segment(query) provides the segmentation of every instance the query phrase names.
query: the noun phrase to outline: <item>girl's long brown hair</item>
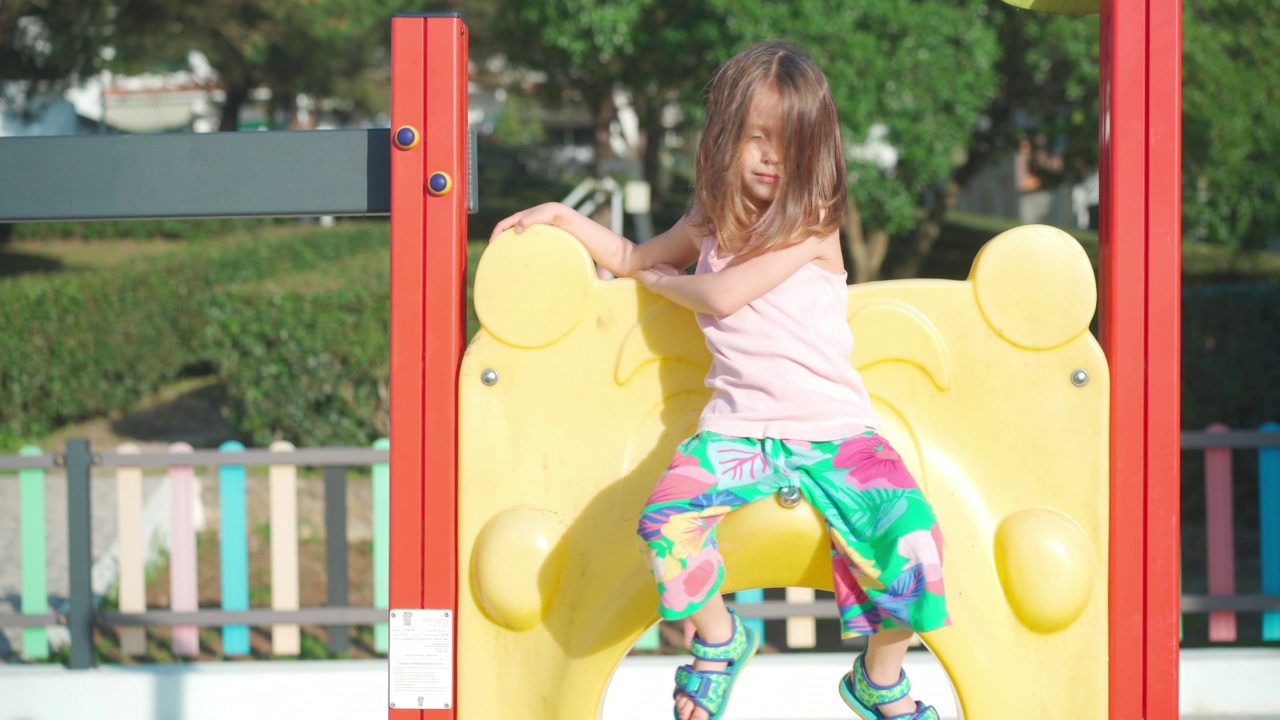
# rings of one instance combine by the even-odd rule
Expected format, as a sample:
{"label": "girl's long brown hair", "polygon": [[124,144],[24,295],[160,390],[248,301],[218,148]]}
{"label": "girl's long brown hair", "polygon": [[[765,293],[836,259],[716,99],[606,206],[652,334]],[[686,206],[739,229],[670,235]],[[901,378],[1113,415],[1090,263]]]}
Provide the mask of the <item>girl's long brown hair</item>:
{"label": "girl's long brown hair", "polygon": [[[838,120],[828,81],[822,72],[801,48],[789,43],[775,41],[755,44],[728,60],[716,73],[710,84],[706,118],[696,157],[696,188],[691,216],[697,228],[717,237],[721,254],[750,257],[835,231],[842,224],[847,208],[846,170]],[[781,176],[776,196],[766,209],[757,207],[743,192],[739,163],[746,139],[746,119],[755,95],[762,90],[772,91],[778,99],[783,137],[780,141]]]}

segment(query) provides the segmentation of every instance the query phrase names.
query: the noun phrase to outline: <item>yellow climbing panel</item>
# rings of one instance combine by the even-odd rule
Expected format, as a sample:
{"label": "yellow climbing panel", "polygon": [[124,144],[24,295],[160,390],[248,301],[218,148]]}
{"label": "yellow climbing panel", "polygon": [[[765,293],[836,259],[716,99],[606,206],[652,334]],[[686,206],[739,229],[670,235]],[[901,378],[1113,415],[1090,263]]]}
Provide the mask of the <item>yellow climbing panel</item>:
{"label": "yellow climbing panel", "polygon": [[[703,383],[710,359],[692,314],[649,292],[630,279],[598,281],[591,259],[574,237],[541,226],[497,237],[479,262],[474,297],[482,328],[466,352],[460,374],[458,713],[463,720],[596,718],[612,671],[636,639],[657,620],[657,592],[634,535],[640,509],[678,443],[692,432],[709,392]],[[1010,707],[1035,718],[1101,718],[1107,715],[1108,483],[1108,371],[1102,351],[1088,329],[1096,307],[1096,281],[1086,253],[1073,238],[1054,228],[1026,225],[993,238],[980,252],[967,281],[915,280],[872,283],[849,288],[854,354],[884,428],[937,510],[944,536],[944,567],[953,626],[923,636],[950,675],[966,718],[1007,718]],[[719,528],[727,568],[726,593],[747,588],[801,586],[831,590],[828,540],[818,516],[805,503],[790,510],[768,499],[732,513]],[[805,692],[835,692],[837,678],[817,678]]]}

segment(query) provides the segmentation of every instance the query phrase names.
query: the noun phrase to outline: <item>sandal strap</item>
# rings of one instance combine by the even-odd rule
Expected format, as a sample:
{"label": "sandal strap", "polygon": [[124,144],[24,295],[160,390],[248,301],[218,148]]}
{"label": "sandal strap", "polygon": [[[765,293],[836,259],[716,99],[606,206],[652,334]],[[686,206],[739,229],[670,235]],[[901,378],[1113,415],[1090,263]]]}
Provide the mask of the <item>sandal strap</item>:
{"label": "sandal strap", "polygon": [[722,711],[726,703],[730,684],[730,674],[722,671],[698,671],[690,665],[682,665],[676,671],[676,687],[672,698],[685,694],[693,703],[707,712],[709,716],[715,716]]}
{"label": "sandal strap", "polygon": [[[904,671],[900,675],[899,680],[890,686],[880,686],[873,683],[868,676],[865,666],[865,655],[860,655],[855,659],[853,677],[854,693],[858,701],[871,708],[896,701],[905,697],[910,693],[911,685]],[[904,716],[908,720],[914,720],[917,716],[913,714]]]}
{"label": "sandal strap", "polygon": [[694,657],[705,660],[716,662],[726,662],[732,664],[740,661],[747,652],[750,644],[745,627],[737,613],[731,607],[729,610],[733,624],[733,634],[729,640],[718,644],[708,644],[695,634],[691,644],[691,652]]}
{"label": "sandal strap", "polygon": [[911,720],[941,720],[938,711],[932,706],[925,706],[921,703],[917,702],[917,713],[912,716]]}
{"label": "sandal strap", "polygon": [[939,714],[933,706],[927,706],[917,700],[915,709],[908,713],[884,718],[884,720],[939,720]]}

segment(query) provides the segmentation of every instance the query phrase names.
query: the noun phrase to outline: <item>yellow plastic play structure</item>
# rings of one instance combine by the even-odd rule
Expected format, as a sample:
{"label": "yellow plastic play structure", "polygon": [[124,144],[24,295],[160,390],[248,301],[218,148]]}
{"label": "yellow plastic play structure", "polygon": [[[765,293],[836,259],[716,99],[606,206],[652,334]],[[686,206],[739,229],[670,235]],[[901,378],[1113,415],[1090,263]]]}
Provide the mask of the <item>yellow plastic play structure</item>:
{"label": "yellow plastic play structure", "polygon": [[[702,384],[710,359],[692,314],[627,279],[600,281],[586,252],[571,235],[543,226],[497,237],[479,262],[474,301],[482,327],[463,359],[460,376],[459,500],[458,707],[470,719],[517,717],[539,720],[596,719],[611,673],[635,640],[657,620],[657,594],[634,533],[641,507],[679,442],[692,432],[709,392]],[[935,505],[944,534],[944,566],[953,625],[922,637],[951,677],[965,718],[991,720],[1019,707],[1019,717],[1088,719],[1107,717],[1108,371],[1102,351],[1089,330],[1098,297],[1090,261],[1076,240],[1056,228],[1026,225],[993,238],[980,252],[967,281],[919,280],[882,282],[850,287],[850,320],[856,343],[852,361],[863,373],[884,429]],[[818,515],[804,503],[790,510],[769,499],[730,514],[718,532],[727,567],[726,590],[795,586],[831,590],[828,540]],[[836,692],[833,676],[796,692]]]}

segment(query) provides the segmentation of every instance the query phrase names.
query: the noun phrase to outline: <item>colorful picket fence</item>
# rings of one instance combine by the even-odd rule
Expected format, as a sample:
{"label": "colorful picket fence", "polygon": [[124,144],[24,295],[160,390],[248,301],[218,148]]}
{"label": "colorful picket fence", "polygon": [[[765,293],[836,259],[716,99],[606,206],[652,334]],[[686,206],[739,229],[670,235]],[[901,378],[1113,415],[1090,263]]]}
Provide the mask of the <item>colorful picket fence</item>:
{"label": "colorful picket fence", "polygon": [[[1257,447],[1260,516],[1261,595],[1280,596],[1280,443],[1263,442],[1252,446],[1227,441],[1233,435],[1225,426],[1213,425],[1196,446],[1204,449],[1208,591],[1211,597],[1236,596],[1232,448]],[[221,609],[229,614],[250,611],[249,542],[247,491],[248,476],[243,445],[231,441],[220,446],[217,462],[204,461],[218,487],[219,548]],[[50,653],[48,631],[41,618],[54,618],[49,610],[45,516],[45,467],[27,467],[18,470],[21,555],[21,616],[21,654],[28,659],[46,659]],[[299,453],[289,442],[276,442],[269,448],[282,462],[253,464],[268,467],[270,550],[270,609],[284,615],[301,610],[298,520],[298,464],[289,461]],[[169,613],[198,613],[197,533],[198,467],[178,460],[195,452],[189,444],[175,443],[168,448],[168,467],[162,471],[169,490]],[[143,519],[144,467],[128,465],[128,457],[142,453],[136,445],[123,445],[117,450],[114,470],[118,539],[118,616],[138,615],[161,609],[146,607],[147,551]],[[785,588],[785,608],[759,613],[752,608],[779,604],[767,600],[764,590],[737,591],[730,600],[759,632],[765,633],[764,617],[785,619],[782,635],[765,639],[778,648],[805,649],[817,646],[816,617],[833,617],[834,605],[830,598],[816,602],[814,589]],[[347,604],[346,467],[325,466],[326,555],[329,575],[327,606],[343,607]],[[373,607],[382,611],[389,607],[389,467],[385,461],[370,464],[372,503]],[[268,619],[272,655],[295,656],[302,652],[300,623]],[[176,657],[196,657],[199,652],[199,625],[172,623],[171,650]],[[1208,613],[1210,642],[1225,643],[1237,641],[1236,611],[1214,609]],[[222,624],[222,652],[229,657],[250,654],[249,624]],[[146,654],[146,631],[141,625],[119,625],[120,650],[127,656]],[[1280,609],[1263,612],[1262,640],[1280,642]],[[657,650],[662,643],[657,625],[637,642],[636,650]],[[386,623],[374,624],[374,650],[385,654],[389,637]],[[346,649],[346,626],[333,626],[329,646],[334,652]],[[19,458],[45,458],[42,449],[30,446],[21,449]],[[1259,432],[1280,434],[1280,423],[1266,423]],[[385,455],[390,442],[383,438],[372,446]],[[693,630],[687,622],[683,627],[686,644]],[[0,625],[15,625],[1,614]]]}
{"label": "colorful picket fence", "polygon": [[[246,466],[235,458],[246,450],[239,442],[227,442],[219,448],[222,455],[217,465],[221,610],[248,611],[250,590]],[[269,501],[271,610],[284,612],[300,610],[298,507],[298,466],[286,460],[296,449],[289,442],[275,442],[269,451],[282,454],[282,462],[268,465]],[[129,456],[141,454],[137,445],[127,444],[117,449],[118,459],[114,474],[118,536],[118,609],[121,616],[148,612],[146,593],[147,544],[144,535],[144,468],[127,465]],[[169,491],[168,526],[169,610],[177,614],[198,612],[197,518],[199,477],[194,466],[175,463],[162,472]],[[49,616],[45,519],[46,467],[29,467],[18,470],[20,490],[21,615]],[[385,461],[370,464],[373,501],[372,536],[374,608],[389,608],[389,466]],[[340,569],[340,577],[329,578],[329,605],[337,595],[345,595],[347,549],[345,491],[347,467],[325,467],[327,551],[329,570]],[[270,625],[272,655],[293,657],[301,653],[301,631],[298,623],[282,622]],[[21,656],[34,661],[50,657],[47,626],[25,626],[22,631]],[[179,658],[199,655],[199,627],[194,624],[173,624],[170,651]],[[222,628],[222,653],[228,657],[250,654],[249,626],[229,623]],[[120,648],[123,655],[140,656],[147,652],[145,627],[124,624],[119,627]],[[374,624],[374,650],[386,653],[389,637],[386,623]],[[171,457],[195,453],[188,443],[175,443],[167,449]],[[345,626],[338,626],[342,639],[331,633],[330,649],[346,649]],[[30,445],[19,452],[22,458],[45,458],[42,449]],[[372,446],[385,454],[390,444],[384,437]]]}
{"label": "colorful picket fence", "polygon": [[[1209,596],[1226,597],[1237,595],[1235,546],[1233,445],[1224,442],[1221,446],[1210,444],[1204,451],[1206,567]],[[1258,503],[1261,574],[1261,595],[1280,595],[1280,445],[1271,444],[1257,448]],[[1209,612],[1208,640],[1215,643],[1235,642],[1238,638],[1237,613],[1228,609]],[[1280,641],[1280,610],[1263,611],[1261,636],[1264,641]],[[1221,424],[1212,424],[1204,432],[1227,438],[1232,430]],[[1280,423],[1267,422],[1258,429],[1262,433],[1280,433]]]}

